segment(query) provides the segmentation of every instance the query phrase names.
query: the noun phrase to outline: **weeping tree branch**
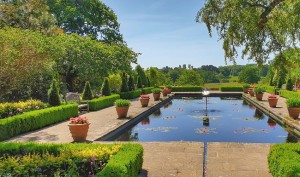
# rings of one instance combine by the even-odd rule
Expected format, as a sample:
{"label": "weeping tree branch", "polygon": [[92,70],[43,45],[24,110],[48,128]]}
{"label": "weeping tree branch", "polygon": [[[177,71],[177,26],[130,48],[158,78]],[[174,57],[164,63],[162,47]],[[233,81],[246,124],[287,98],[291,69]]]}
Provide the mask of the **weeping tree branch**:
{"label": "weeping tree branch", "polygon": [[270,3],[270,5],[266,7],[264,12],[260,15],[260,20],[258,24],[259,29],[263,29],[265,26],[268,20],[268,17],[267,17],[275,7],[279,4],[285,0],[274,0],[274,1]]}

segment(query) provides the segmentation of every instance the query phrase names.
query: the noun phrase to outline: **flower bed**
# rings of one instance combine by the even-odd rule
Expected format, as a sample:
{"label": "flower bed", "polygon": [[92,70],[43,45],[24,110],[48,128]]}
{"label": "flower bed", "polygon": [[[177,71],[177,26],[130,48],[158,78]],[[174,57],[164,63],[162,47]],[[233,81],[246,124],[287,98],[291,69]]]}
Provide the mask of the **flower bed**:
{"label": "flower bed", "polygon": [[116,94],[108,96],[104,96],[96,99],[91,100],[88,104],[89,104],[89,110],[91,111],[95,111],[111,106],[113,106],[115,101],[116,100],[120,98],[120,95]]}
{"label": "flower bed", "polygon": [[116,176],[137,177],[139,171],[142,166],[142,162],[143,150],[141,145],[135,144],[112,144],[108,145],[92,144],[48,144],[26,143],[0,143],[0,154],[2,158],[0,160],[0,174],[7,176],[77,176]]}
{"label": "flower bed", "polygon": [[47,104],[44,103],[38,100],[28,100],[24,102],[10,103],[1,103],[0,106],[0,119],[2,119],[16,115],[35,110],[43,109],[47,107]]}
{"label": "flower bed", "polygon": [[270,171],[273,177],[287,177],[289,176],[292,177],[300,176],[300,165],[299,160],[300,156],[299,151],[300,153],[300,144],[285,143],[283,144],[279,144],[273,145],[270,149],[270,151],[268,157],[268,162]]}
{"label": "flower bed", "polygon": [[3,140],[7,139],[20,134],[23,133],[38,129],[49,125],[66,120],[70,118],[78,115],[78,105],[76,104],[68,104],[70,105],[65,105],[39,110],[29,112],[4,119],[0,119],[0,141]]}

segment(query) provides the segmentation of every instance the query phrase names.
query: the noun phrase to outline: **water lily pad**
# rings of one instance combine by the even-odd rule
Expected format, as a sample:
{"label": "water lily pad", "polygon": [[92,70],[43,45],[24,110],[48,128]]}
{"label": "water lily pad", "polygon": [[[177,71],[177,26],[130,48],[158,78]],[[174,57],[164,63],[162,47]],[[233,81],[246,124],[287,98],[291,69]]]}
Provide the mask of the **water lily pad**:
{"label": "water lily pad", "polygon": [[250,127],[245,127],[247,128],[242,128],[235,130],[234,129],[234,133],[238,134],[253,133],[269,133],[270,131],[266,129],[257,129]]}
{"label": "water lily pad", "polygon": [[203,127],[205,128],[198,128],[194,129],[195,131],[195,133],[200,134],[217,134],[217,132],[216,130],[215,132],[216,128],[209,128]]}

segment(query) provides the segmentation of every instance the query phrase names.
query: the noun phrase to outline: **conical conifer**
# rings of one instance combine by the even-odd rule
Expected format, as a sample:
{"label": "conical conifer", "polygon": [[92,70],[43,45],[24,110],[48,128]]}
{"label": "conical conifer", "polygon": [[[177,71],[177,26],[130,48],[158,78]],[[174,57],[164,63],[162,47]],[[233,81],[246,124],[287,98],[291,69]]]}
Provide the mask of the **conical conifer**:
{"label": "conical conifer", "polygon": [[91,100],[93,97],[93,95],[89,81],[88,80],[85,84],[85,87],[84,87],[82,99],[85,100]]}
{"label": "conical conifer", "polygon": [[49,105],[54,106],[59,106],[60,104],[60,99],[59,92],[57,84],[56,79],[53,79],[49,90],[48,91],[48,101]]}
{"label": "conical conifer", "polygon": [[102,85],[101,91],[102,95],[106,96],[110,96],[111,94],[111,92],[108,80],[106,77]]}

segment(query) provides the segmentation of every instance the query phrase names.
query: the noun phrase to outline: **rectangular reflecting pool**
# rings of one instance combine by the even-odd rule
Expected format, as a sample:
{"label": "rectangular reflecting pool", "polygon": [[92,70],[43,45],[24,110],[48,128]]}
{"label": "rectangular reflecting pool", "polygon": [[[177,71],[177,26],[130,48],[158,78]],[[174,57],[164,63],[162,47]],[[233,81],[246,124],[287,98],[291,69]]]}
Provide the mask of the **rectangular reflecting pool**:
{"label": "rectangular reflecting pool", "polygon": [[142,142],[163,141],[184,141],[219,142],[238,142],[261,143],[297,142],[300,139],[287,131],[273,120],[250,104],[244,101],[240,98],[230,97],[206,97],[197,99],[189,98],[173,99],[173,100],[159,109],[151,115],[145,118],[140,122],[113,140],[120,141],[138,141]]}

